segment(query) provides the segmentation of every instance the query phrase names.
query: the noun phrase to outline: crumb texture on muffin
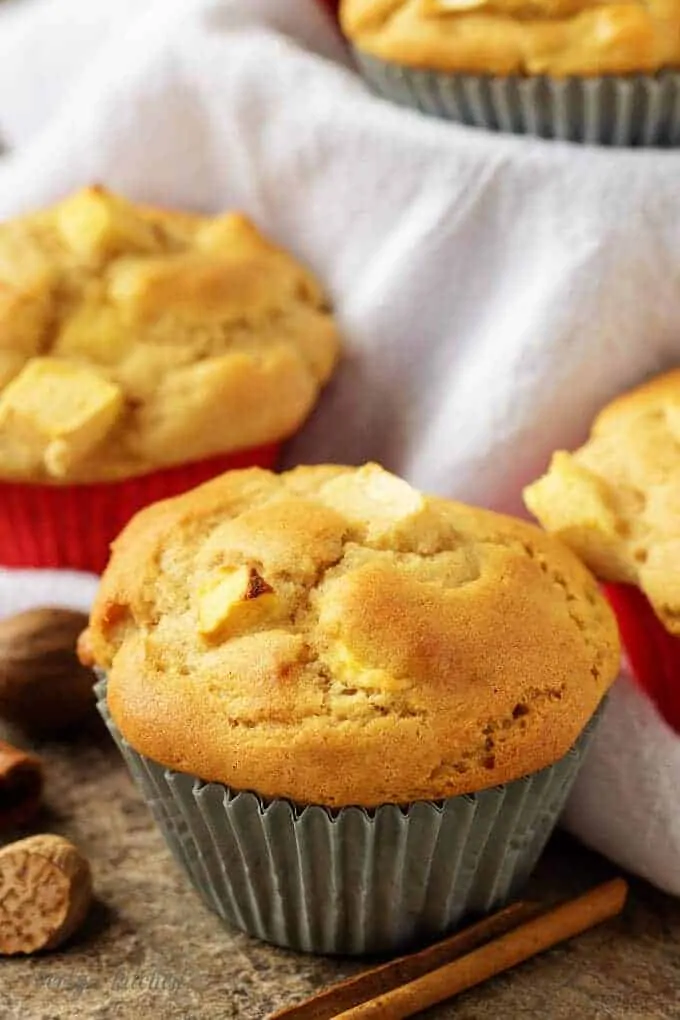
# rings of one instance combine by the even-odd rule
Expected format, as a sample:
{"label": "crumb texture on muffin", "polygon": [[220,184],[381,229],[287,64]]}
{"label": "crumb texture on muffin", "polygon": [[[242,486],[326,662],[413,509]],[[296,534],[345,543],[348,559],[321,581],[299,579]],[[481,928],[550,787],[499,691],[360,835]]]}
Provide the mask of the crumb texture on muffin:
{"label": "crumb texture on muffin", "polygon": [[680,370],[662,375],[620,397],[605,408],[595,420],[588,442],[574,453],[556,452],[547,474],[525,490],[525,503],[545,528],[559,537],[603,580],[636,585],[645,593],[662,623],[672,634],[680,634]]}
{"label": "crumb texture on muffin", "polygon": [[101,188],[90,186],[49,209],[0,224],[0,477],[19,481],[88,482],[134,476],[159,468],[273,443],[293,433],[304,421],[333,369],[338,349],[337,333],[322,292],[314,277],[289,255],[266,240],[244,216],[233,212],[212,218],[140,207]]}
{"label": "crumb texture on muffin", "polygon": [[647,3],[604,0],[343,0],[340,12],[345,33],[360,50],[390,62],[448,72],[464,72],[505,75],[513,74],[586,75],[656,71],[680,66],[680,0],[651,0]]}
{"label": "crumb texture on muffin", "polygon": [[374,464],[358,469],[326,466],[304,467],[279,475],[256,469],[229,473],[190,493],[142,511],[118,539],[80,649],[82,658],[109,671],[108,706],[123,735],[136,750],[167,766],[259,794],[333,806],[438,799],[507,782],[556,762],[573,745],[618,671],[619,649],[615,624],[592,576],[570,551],[533,525],[437,498],[426,497]]}

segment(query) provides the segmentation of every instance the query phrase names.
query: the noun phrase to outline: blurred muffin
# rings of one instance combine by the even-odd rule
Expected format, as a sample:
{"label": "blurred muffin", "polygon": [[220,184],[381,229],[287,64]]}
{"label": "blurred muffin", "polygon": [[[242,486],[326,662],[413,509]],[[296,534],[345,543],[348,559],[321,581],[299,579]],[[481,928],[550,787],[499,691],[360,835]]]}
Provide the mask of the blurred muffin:
{"label": "blurred muffin", "polygon": [[680,580],[680,370],[662,375],[611,402],[596,418],[588,442],[574,453],[557,452],[546,475],[525,490],[525,502],[544,527],[566,543],[603,581],[612,582],[607,589],[617,613],[627,652],[635,672],[670,723],[680,730]]}
{"label": "blurred muffin", "polygon": [[[1,480],[0,564],[103,567],[109,542],[128,518],[150,499],[172,495],[233,465],[272,463],[277,443],[299,429],[332,371],[338,351],[337,333],[318,282],[291,257],[264,239],[245,217],[234,213],[212,218],[141,208],[100,188],[88,188],[47,210],[0,225],[0,476]],[[102,529],[92,550],[67,539],[62,530],[70,521],[73,531]]]}
{"label": "blurred muffin", "polygon": [[467,913],[489,910],[514,892],[532,869],[557,819],[587,744],[591,722],[617,669],[619,653],[615,622],[591,575],[567,549],[526,523],[421,494],[373,464],[359,469],[326,466],[300,469],[278,476],[259,470],[233,472],[139,515],[117,539],[80,652],[108,676],[101,707],[174,852],[210,906],[231,922],[267,940],[311,951],[353,953],[387,951],[443,933]]}
{"label": "blurred muffin", "polygon": [[381,95],[423,111],[480,127],[579,141],[627,145],[676,144],[680,141],[680,74],[680,3],[676,0],[654,0],[647,4],[593,0],[533,0],[528,5],[517,0],[341,0],[342,23],[367,80]]}

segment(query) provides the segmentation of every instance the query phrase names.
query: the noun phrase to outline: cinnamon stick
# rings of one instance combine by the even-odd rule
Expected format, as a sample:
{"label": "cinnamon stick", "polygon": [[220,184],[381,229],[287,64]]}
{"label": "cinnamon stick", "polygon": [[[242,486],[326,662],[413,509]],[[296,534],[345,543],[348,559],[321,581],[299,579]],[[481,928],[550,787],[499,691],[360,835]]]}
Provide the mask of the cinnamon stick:
{"label": "cinnamon stick", "polygon": [[349,1009],[379,994],[384,994],[399,985],[405,984],[475,949],[489,940],[503,934],[521,922],[535,915],[540,909],[537,903],[518,902],[441,941],[418,952],[398,958],[339,983],[303,1002],[270,1015],[269,1020],[332,1020],[340,1011]]}
{"label": "cinnamon stick", "polygon": [[41,802],[44,780],[41,759],[0,740],[0,831],[15,828],[26,824],[36,814]]}
{"label": "cinnamon stick", "polygon": [[534,919],[524,923],[514,930],[460,958],[413,981],[347,1010],[336,1013],[336,1020],[402,1020],[454,996],[618,914],[625,904],[628,888],[623,880],[617,879],[600,886],[578,898],[563,904]]}

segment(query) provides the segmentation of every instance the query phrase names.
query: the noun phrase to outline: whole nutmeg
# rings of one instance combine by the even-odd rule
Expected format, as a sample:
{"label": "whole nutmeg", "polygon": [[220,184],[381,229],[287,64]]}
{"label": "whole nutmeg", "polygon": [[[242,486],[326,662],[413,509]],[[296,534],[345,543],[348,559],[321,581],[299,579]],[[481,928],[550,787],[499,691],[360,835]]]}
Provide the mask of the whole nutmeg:
{"label": "whole nutmeg", "polygon": [[93,691],[95,677],[92,671],[81,664],[76,655],[77,639],[88,623],[86,614],[62,608],[37,608],[0,620],[0,718],[35,736],[47,736],[68,730],[84,720],[94,710],[95,702]]}
{"label": "whole nutmeg", "polygon": [[72,843],[57,835],[43,833],[0,848],[0,956],[32,953],[57,948],[74,934],[84,921],[92,901],[92,877],[89,862]]}

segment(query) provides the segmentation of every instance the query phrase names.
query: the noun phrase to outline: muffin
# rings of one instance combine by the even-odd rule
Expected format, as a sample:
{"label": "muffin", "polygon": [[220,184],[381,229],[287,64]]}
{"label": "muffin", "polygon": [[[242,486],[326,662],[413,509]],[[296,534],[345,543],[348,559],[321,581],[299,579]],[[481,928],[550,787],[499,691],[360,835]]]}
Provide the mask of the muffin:
{"label": "muffin", "polygon": [[525,504],[545,527],[563,541],[607,584],[606,589],[617,614],[625,648],[634,672],[671,726],[680,732],[680,481],[680,370],[660,376],[616,399],[597,416],[587,443],[574,453],[557,452],[546,475],[525,491]]}
{"label": "muffin", "polygon": [[401,104],[477,127],[583,142],[620,145],[678,145],[680,139],[680,1],[654,0],[647,4],[601,0],[533,0],[528,5],[517,0],[341,0],[341,20],[366,80],[378,93]]}
{"label": "muffin", "polygon": [[286,253],[266,240],[244,216],[233,213],[210,217],[138,207],[100,187],[84,189],[49,209],[0,225],[0,564],[7,566],[58,566],[101,571],[107,559],[109,542],[136,511],[149,502],[175,495],[233,466],[273,466],[279,442],[300,428],[333,369],[338,349],[337,333],[322,291],[311,274]]}
{"label": "muffin", "polygon": [[419,493],[373,464],[358,469],[333,466],[304,467],[278,476],[258,469],[232,472],[189,493],[141,512],[115,543],[79,652],[106,677],[100,691],[100,707],[172,850],[209,906],[232,924],[271,942],[307,951],[358,954],[395,951],[445,932],[464,915],[488,911],[515,893],[530,873],[557,819],[586,749],[597,710],[618,668],[619,650],[615,621],[592,576],[565,547],[526,523]]}

